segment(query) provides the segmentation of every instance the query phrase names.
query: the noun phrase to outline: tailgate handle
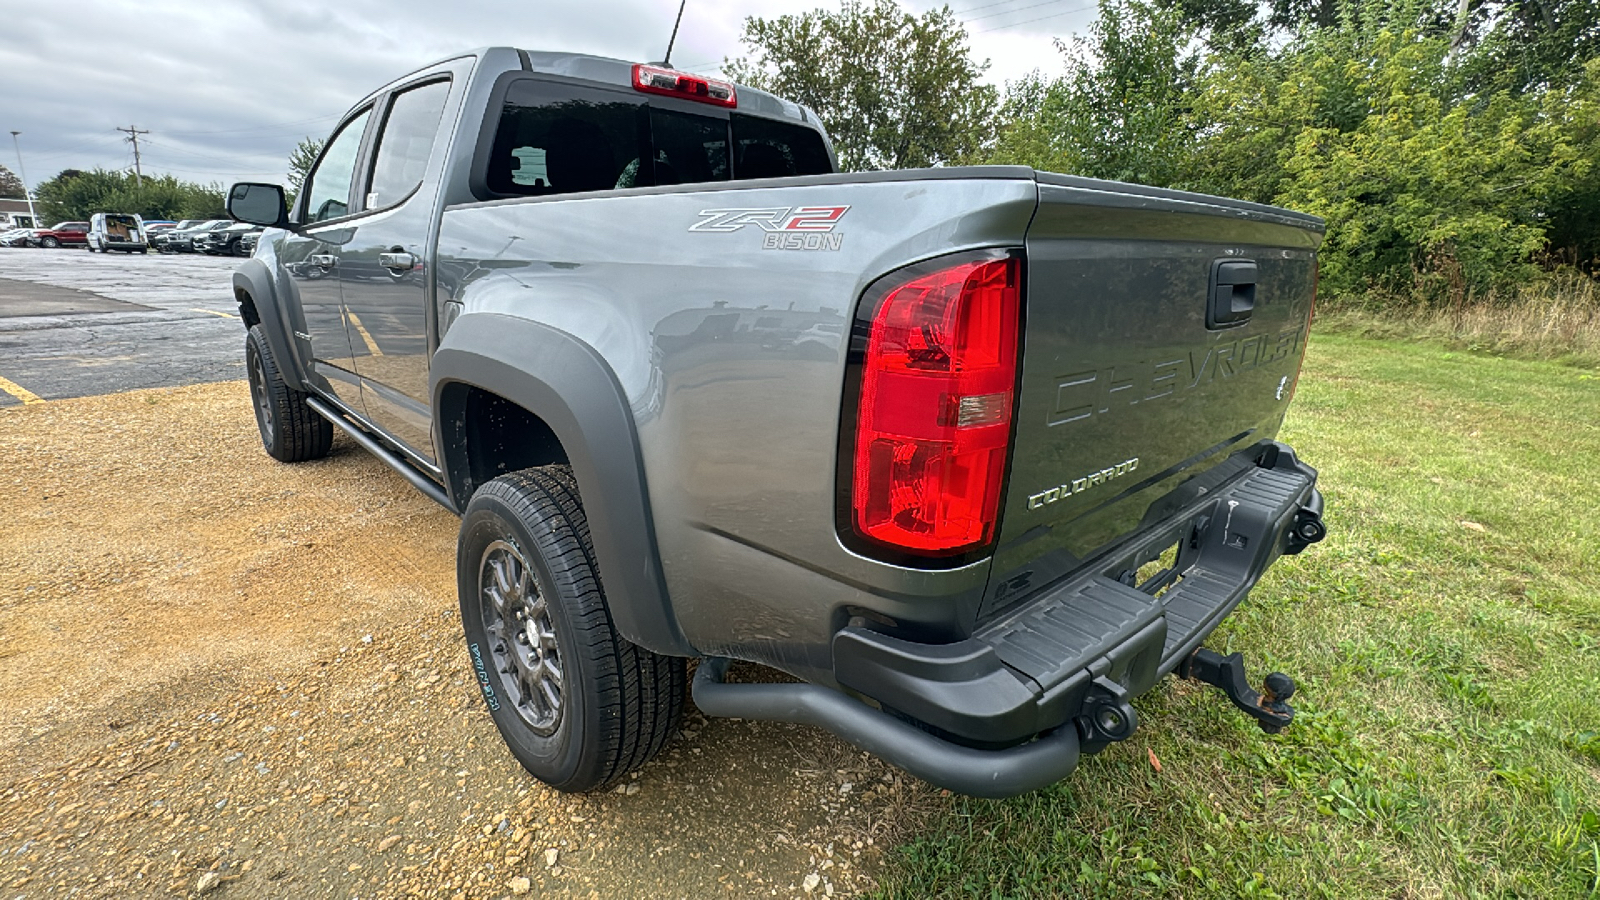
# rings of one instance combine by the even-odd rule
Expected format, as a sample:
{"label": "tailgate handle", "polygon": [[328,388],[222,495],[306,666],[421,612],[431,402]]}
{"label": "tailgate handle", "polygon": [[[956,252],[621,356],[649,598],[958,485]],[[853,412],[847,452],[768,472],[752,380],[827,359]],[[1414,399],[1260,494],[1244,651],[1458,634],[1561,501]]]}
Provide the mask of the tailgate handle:
{"label": "tailgate handle", "polygon": [[1245,322],[1252,316],[1256,297],[1257,266],[1255,261],[1227,258],[1212,262],[1207,311],[1207,327],[1213,329],[1231,327]]}

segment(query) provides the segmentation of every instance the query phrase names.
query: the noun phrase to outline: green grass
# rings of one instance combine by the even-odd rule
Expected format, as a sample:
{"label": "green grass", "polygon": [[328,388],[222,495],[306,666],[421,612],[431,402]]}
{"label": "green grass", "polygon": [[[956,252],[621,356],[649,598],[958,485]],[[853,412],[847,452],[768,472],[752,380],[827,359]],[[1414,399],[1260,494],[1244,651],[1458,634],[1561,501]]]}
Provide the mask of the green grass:
{"label": "green grass", "polygon": [[1144,724],[1134,738],[1086,761],[1068,781],[1026,797],[997,802],[955,798],[922,836],[894,852],[879,891],[885,896],[1084,897],[1600,897],[1600,376],[1556,364],[1480,357],[1436,347],[1321,334],[1314,339],[1284,437],[1321,473],[1330,537],[1301,556],[1280,561],[1208,645],[1246,653],[1256,679],[1275,668],[1300,682],[1297,723],[1280,736],[1265,736],[1218,693],[1169,679],[1137,704]]}

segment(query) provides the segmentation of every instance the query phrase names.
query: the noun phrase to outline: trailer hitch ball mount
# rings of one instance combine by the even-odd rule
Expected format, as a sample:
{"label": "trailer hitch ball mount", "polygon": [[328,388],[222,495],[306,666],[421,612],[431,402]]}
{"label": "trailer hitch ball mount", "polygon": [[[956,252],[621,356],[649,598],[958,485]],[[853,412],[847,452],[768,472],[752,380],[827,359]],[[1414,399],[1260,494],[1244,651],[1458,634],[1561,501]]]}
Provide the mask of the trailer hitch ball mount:
{"label": "trailer hitch ball mount", "polygon": [[1323,540],[1327,534],[1326,526],[1318,513],[1310,509],[1301,509],[1296,515],[1293,523],[1288,532],[1288,540],[1284,552],[1290,555],[1298,554],[1309,546]]}
{"label": "trailer hitch ball mount", "polygon": [[1249,684],[1242,654],[1236,653],[1224,656],[1201,646],[1180,667],[1179,675],[1218,687],[1234,705],[1255,719],[1263,730],[1270,734],[1279,733],[1294,720],[1295,710],[1287,702],[1295,694],[1296,686],[1292,678],[1280,672],[1273,672],[1266,677],[1261,691],[1254,690]]}

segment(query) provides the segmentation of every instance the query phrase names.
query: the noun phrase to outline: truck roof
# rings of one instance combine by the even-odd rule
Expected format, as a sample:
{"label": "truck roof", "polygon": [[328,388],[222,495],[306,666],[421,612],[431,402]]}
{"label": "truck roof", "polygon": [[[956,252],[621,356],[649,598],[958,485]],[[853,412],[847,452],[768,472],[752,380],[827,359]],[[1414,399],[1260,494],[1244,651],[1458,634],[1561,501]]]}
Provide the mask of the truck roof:
{"label": "truck roof", "polygon": [[[529,50],[507,47],[480,47],[434,61],[402,76],[368,95],[369,99],[420,72],[450,60],[470,56],[483,60],[491,60],[498,56],[504,59],[513,54],[521,60],[522,68],[531,72],[578,79],[628,88],[632,83],[632,68],[637,62],[579,53]],[[737,110],[742,113],[792,120],[827,133],[815,112],[799,104],[743,84],[737,84]]]}

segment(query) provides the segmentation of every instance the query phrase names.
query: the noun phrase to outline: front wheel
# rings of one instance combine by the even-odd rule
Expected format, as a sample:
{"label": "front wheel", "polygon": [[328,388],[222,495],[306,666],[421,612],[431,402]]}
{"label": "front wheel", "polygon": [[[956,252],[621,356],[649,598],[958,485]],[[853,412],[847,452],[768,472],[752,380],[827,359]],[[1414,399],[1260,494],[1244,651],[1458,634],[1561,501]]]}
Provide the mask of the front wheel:
{"label": "front wheel", "polygon": [[325,457],[330,450],[332,441],[332,425],[308,405],[306,393],[293,389],[285,383],[261,325],[254,325],[248,331],[245,350],[247,374],[254,413],[264,448],[274,458],[284,462],[299,462]]}
{"label": "front wheel", "polygon": [[40,246],[47,249],[55,249],[61,246],[60,241],[54,237],[45,237],[40,240]]}
{"label": "front wheel", "polygon": [[596,569],[586,518],[569,467],[549,466],[506,474],[477,490],[464,513],[458,541],[458,589],[469,659],[489,712],[513,756],[534,776],[558,790],[578,792],[602,788],[647,762],[661,749],[681,718],[686,682],[686,660],[655,654],[624,639],[614,628]]}

